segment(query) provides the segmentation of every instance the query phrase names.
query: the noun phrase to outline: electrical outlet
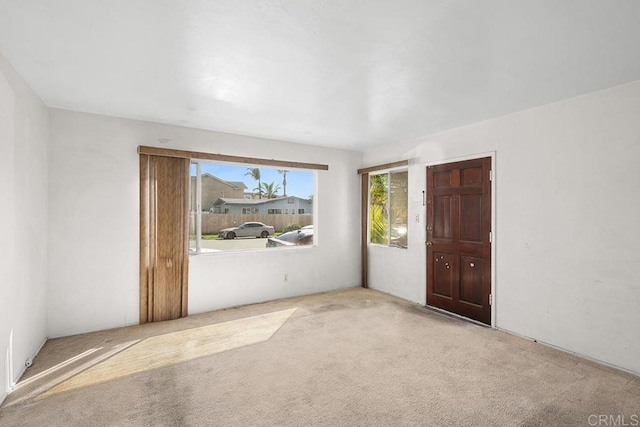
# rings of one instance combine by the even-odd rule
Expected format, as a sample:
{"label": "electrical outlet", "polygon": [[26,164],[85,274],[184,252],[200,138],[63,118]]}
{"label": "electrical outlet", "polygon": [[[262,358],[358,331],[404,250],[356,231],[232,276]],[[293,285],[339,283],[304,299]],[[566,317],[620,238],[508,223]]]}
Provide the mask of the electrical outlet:
{"label": "electrical outlet", "polygon": [[285,273],[283,279],[284,282],[287,282],[288,280],[288,273]]}

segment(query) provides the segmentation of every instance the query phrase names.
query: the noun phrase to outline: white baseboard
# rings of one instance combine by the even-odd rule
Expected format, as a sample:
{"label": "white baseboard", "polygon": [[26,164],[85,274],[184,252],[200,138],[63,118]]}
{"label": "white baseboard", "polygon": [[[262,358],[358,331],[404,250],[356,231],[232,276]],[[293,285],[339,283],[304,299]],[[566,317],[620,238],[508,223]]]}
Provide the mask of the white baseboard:
{"label": "white baseboard", "polygon": [[500,328],[495,328],[498,330],[506,333],[526,340],[535,342],[543,345],[560,351],[569,354],[582,358],[590,362],[612,368],[616,370],[625,372],[640,377],[640,372],[637,372],[631,369],[620,366],[597,359],[584,354],[567,349],[530,337],[513,332],[512,331]]}
{"label": "white baseboard", "polygon": [[[10,389],[7,393],[2,400],[2,401],[14,390],[15,386],[20,380],[24,374],[27,368],[23,362],[22,369],[17,377],[17,378],[14,382],[12,377],[10,380],[12,385]],[[35,352],[31,357],[31,359],[34,359],[39,353],[49,338],[45,338],[44,340]],[[1,406],[1,402],[0,400],[0,404]]]}

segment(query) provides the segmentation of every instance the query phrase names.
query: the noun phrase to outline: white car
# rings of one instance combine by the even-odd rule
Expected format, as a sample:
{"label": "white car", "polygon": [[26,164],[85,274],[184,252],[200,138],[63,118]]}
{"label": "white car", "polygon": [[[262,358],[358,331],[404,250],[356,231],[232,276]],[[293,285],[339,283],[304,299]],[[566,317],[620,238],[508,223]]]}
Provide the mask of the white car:
{"label": "white car", "polygon": [[281,234],[279,237],[268,238],[266,245],[266,247],[297,246],[306,245],[313,245],[314,233],[313,224],[300,229]]}
{"label": "white car", "polygon": [[257,237],[266,238],[274,234],[274,227],[266,225],[260,222],[245,222],[236,227],[227,228],[220,230],[218,234],[219,238],[228,239],[234,239],[237,237]]}

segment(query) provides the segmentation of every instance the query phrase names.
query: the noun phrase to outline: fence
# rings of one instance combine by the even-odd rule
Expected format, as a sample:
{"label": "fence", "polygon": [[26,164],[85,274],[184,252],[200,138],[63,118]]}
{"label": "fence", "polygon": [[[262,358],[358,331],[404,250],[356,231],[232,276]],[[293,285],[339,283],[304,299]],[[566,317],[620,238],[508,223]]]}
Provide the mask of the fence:
{"label": "fence", "polygon": [[[274,227],[275,231],[281,231],[290,224],[297,224],[304,226],[313,224],[313,214],[215,214],[202,212],[202,234],[215,234],[222,229],[236,226],[244,222],[261,222],[267,225]],[[190,234],[194,234],[194,218],[195,214],[191,213],[189,230]]]}

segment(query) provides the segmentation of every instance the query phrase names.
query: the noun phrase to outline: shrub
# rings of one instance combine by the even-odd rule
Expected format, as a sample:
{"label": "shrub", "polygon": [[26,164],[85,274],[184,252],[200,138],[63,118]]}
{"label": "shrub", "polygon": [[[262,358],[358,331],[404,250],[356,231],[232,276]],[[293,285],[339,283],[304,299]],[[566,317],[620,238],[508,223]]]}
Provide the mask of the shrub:
{"label": "shrub", "polygon": [[295,223],[287,225],[284,229],[283,232],[287,232],[301,229],[301,227],[299,224]]}

